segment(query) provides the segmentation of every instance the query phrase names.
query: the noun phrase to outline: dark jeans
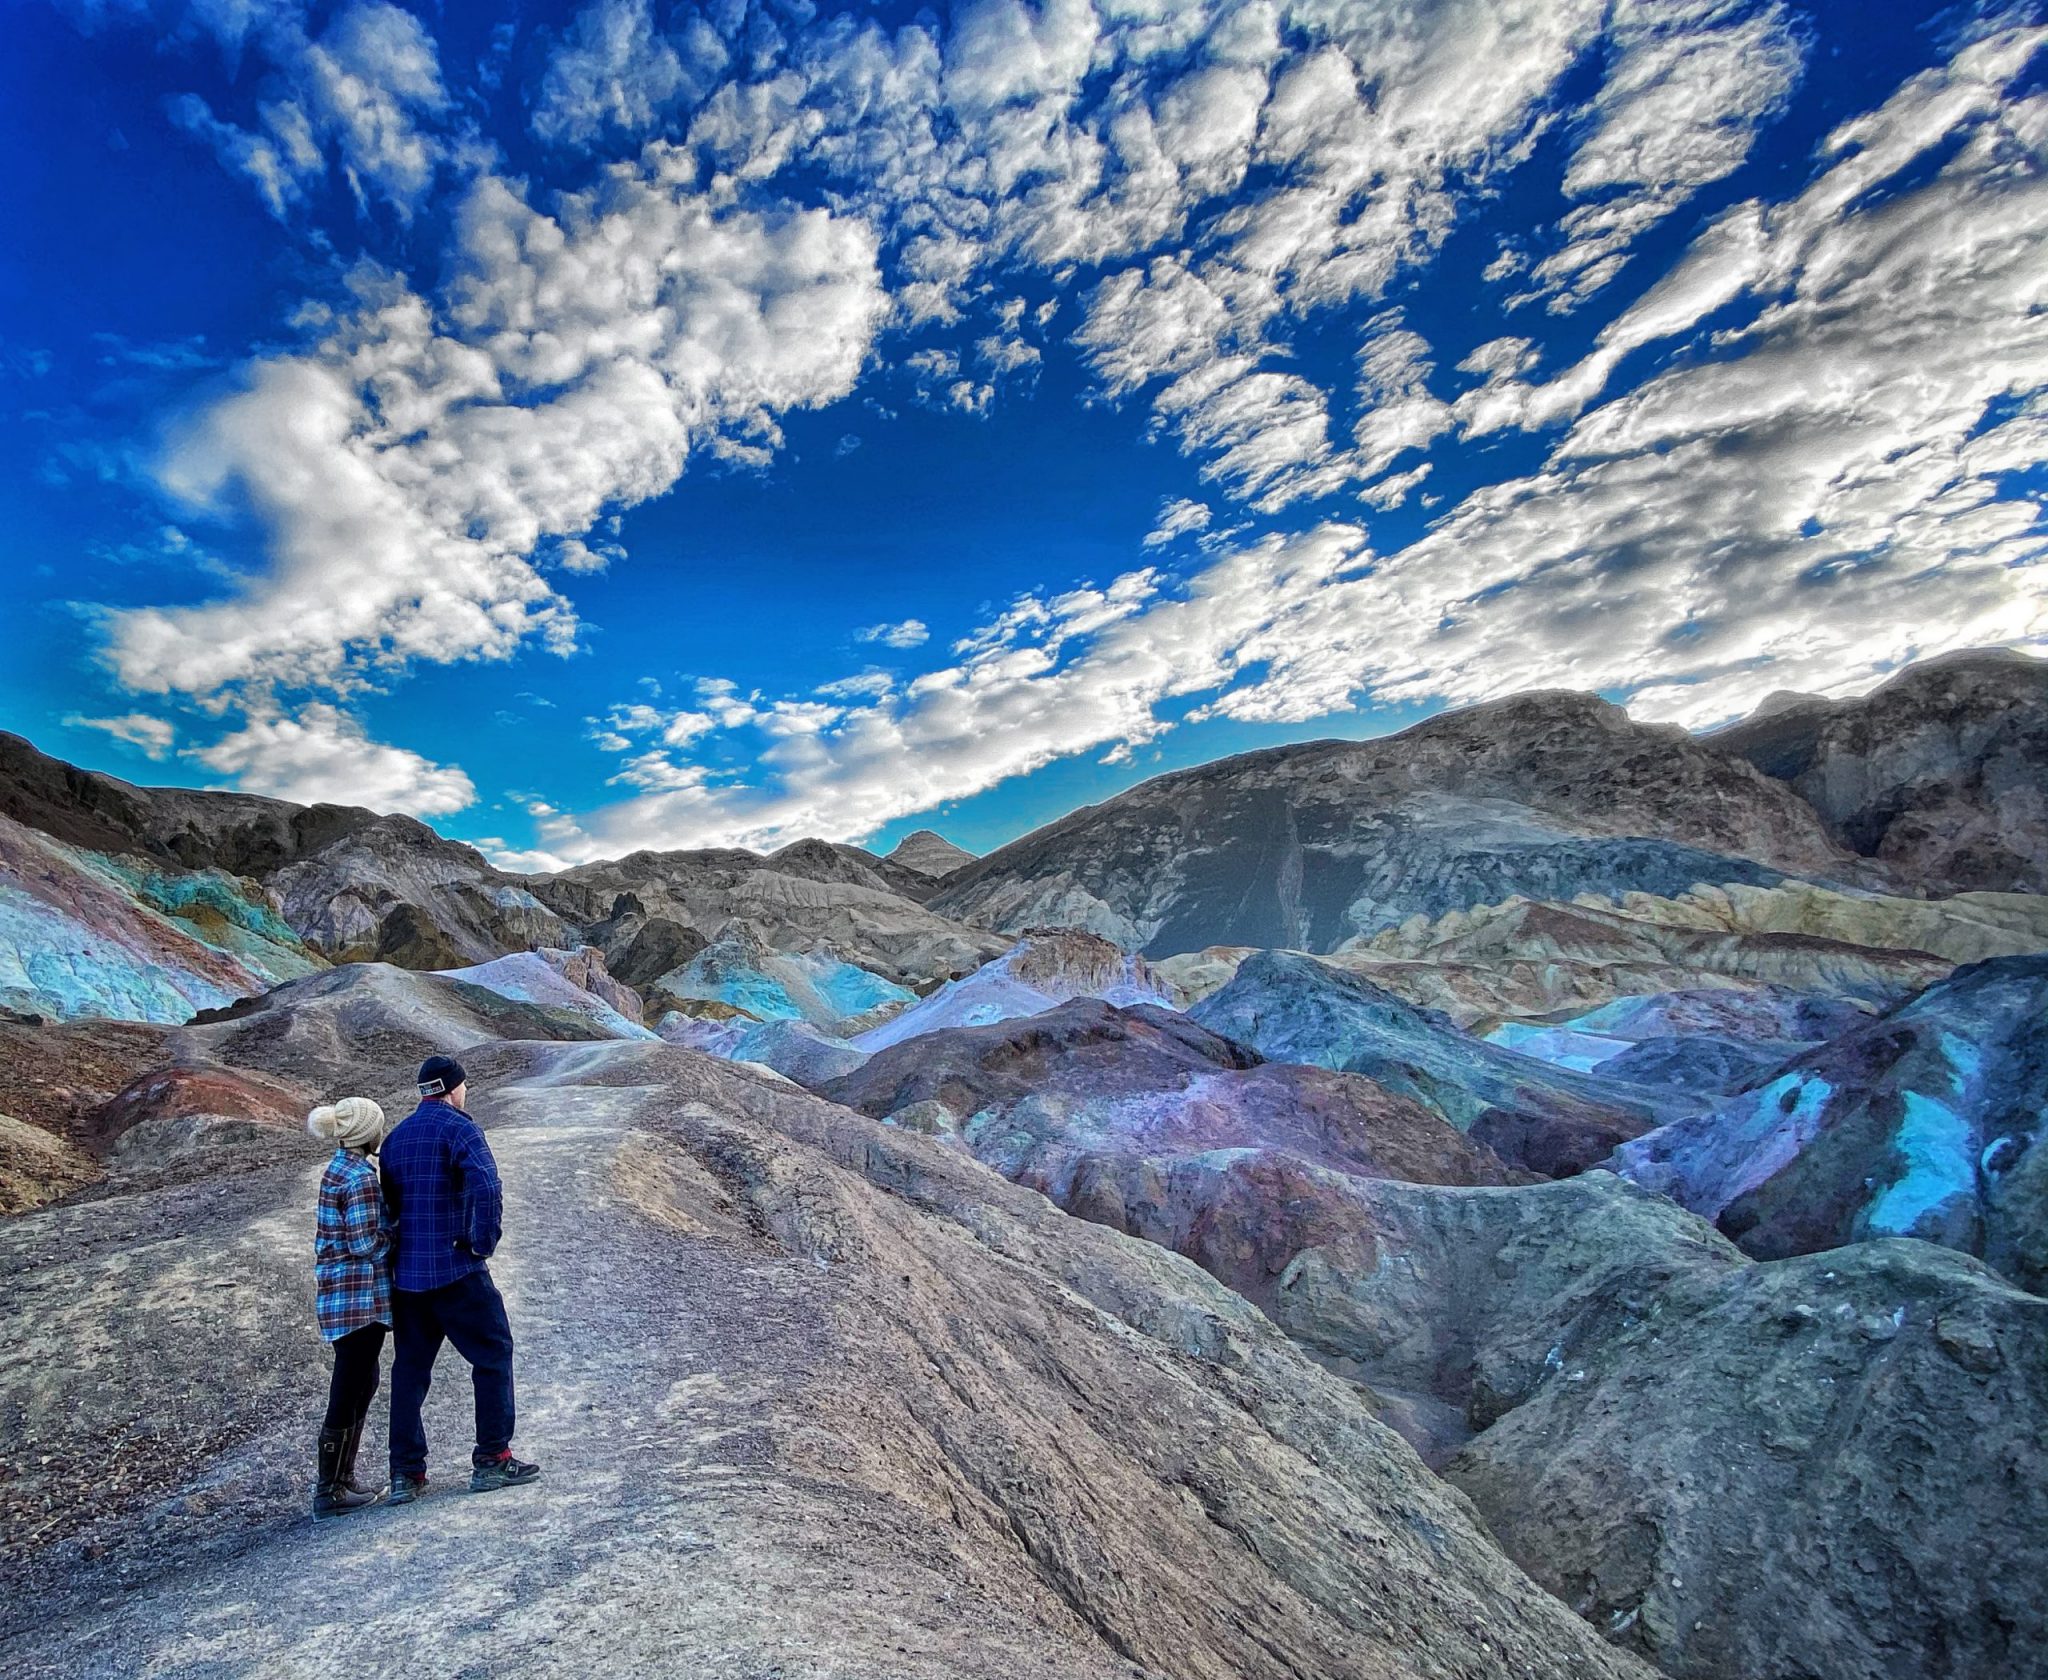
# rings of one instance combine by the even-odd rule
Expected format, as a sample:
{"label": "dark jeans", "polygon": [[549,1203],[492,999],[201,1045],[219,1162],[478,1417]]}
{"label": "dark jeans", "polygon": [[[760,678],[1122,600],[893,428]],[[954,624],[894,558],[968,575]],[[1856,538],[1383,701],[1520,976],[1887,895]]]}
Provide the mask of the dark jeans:
{"label": "dark jeans", "polygon": [[475,1463],[499,1458],[510,1446],[514,1430],[513,1340],[503,1302],[487,1270],[482,1270],[430,1292],[393,1291],[394,1362],[391,1383],[390,1460],[392,1474],[424,1475],[428,1449],[422,1415],[435,1361],[445,1339],[470,1364],[475,1398]]}
{"label": "dark jeans", "polygon": [[332,1342],[333,1364],[324,1428],[346,1430],[365,1415],[379,1383],[379,1363],[387,1328],[383,1324],[371,1324],[350,1332]]}

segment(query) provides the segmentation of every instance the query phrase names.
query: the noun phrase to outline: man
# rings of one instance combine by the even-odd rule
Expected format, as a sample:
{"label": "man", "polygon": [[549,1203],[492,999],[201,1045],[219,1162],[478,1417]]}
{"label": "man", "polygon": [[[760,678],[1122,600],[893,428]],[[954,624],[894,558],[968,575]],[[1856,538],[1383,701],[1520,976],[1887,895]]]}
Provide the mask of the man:
{"label": "man", "polygon": [[478,1492],[528,1484],[539,1476],[539,1466],[516,1459],[510,1451],[514,1425],[513,1342],[503,1301],[486,1265],[501,1236],[502,1194],[496,1164],[481,1130],[466,1111],[466,1072],[454,1058],[434,1054],[422,1062],[418,1074],[419,1105],[385,1140],[381,1156],[387,1205],[393,1222],[392,1308],[395,1355],[391,1378],[389,1505],[413,1502],[426,1485],[427,1445],[421,1412],[443,1340],[451,1341],[472,1369],[476,1422],[470,1488]]}

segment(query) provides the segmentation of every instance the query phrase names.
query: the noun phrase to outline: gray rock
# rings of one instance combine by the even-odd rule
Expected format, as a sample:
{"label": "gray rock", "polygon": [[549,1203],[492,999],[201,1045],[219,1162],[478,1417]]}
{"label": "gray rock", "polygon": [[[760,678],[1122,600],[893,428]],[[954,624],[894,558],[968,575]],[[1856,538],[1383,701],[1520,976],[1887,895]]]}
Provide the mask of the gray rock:
{"label": "gray rock", "polygon": [[2048,1615],[2038,1584],[2048,1564],[2048,1457],[2039,1423],[2048,1405],[2048,1301],[2011,1289],[1976,1262],[1918,1242],[1889,1240],[1777,1263],[1692,1272],[1653,1294],[1632,1290],[1633,1313],[1610,1296],[1601,1332],[1564,1337],[1556,1366],[1538,1389],[1450,1460],[1445,1475],[1476,1502],[1505,1548],[1562,1599],[1679,1680],[1886,1680],[1905,1673],[1988,1680],[2040,1673]]}
{"label": "gray rock", "polygon": [[1914,664],[1864,696],[1839,702],[1808,697],[1764,711],[1704,739],[1787,783],[1812,805],[1838,840],[1923,891],[2048,891],[2048,662],[2009,649],[1957,652]]}

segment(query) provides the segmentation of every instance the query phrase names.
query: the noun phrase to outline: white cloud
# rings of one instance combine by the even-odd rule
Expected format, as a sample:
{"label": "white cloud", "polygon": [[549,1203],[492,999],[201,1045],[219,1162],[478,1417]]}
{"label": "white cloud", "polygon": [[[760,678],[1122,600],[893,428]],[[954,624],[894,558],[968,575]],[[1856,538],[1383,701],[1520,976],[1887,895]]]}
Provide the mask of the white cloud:
{"label": "white cloud", "polygon": [[913,618],[897,622],[886,622],[862,628],[855,633],[855,639],[860,642],[875,643],[894,649],[905,650],[917,647],[929,640],[929,628],[921,621]]}
{"label": "white cloud", "polygon": [[1153,528],[1143,540],[1143,546],[1149,549],[1166,545],[1179,536],[1204,530],[1210,525],[1212,517],[1211,509],[1204,503],[1187,498],[1168,498],[1162,501],[1159,515]]}
{"label": "white cloud", "polygon": [[359,720],[333,706],[318,702],[305,705],[295,717],[276,712],[251,715],[244,727],[191,755],[213,771],[234,776],[240,789],[303,804],[332,803],[408,813],[422,818],[458,812],[476,802],[472,780],[458,767],[436,764],[414,751],[370,740]]}
{"label": "white cloud", "polygon": [[167,720],[139,713],[105,718],[92,718],[74,714],[66,716],[63,721],[67,727],[86,728],[101,731],[122,742],[142,750],[151,759],[164,759],[176,742],[176,727]]}
{"label": "white cloud", "polygon": [[1636,237],[1675,210],[1701,188],[1728,175],[1746,159],[1758,129],[1781,110],[1802,69],[1802,47],[1790,16],[1776,3],[1753,9],[1740,0],[1634,0],[1617,8],[1609,37],[1607,74],[1585,115],[1591,119],[1562,182],[1567,195],[1585,201],[1561,222],[1567,244],[1535,267],[1536,295],[1553,295],[1553,307],[1574,307],[1615,276]]}
{"label": "white cloud", "polygon": [[655,31],[650,0],[598,0],[577,13],[564,41],[550,57],[530,125],[541,140],[580,146],[593,145],[611,130],[635,137],[654,131],[669,108],[702,98],[730,57],[720,38],[701,18],[688,18],[684,42],[689,64],[675,42]]}
{"label": "white cloud", "polygon": [[169,102],[174,123],[211,143],[226,166],[251,180],[275,216],[284,217],[326,172],[330,147],[358,201],[367,208],[372,193],[407,216],[423,199],[448,148],[425,125],[449,107],[434,41],[414,15],[384,0],[355,0],[337,13],[317,40],[306,37],[303,16],[294,8],[245,7],[249,22],[235,32],[236,41],[253,34],[275,67],[256,108],[256,125],[245,130],[217,117],[203,99],[188,93]]}

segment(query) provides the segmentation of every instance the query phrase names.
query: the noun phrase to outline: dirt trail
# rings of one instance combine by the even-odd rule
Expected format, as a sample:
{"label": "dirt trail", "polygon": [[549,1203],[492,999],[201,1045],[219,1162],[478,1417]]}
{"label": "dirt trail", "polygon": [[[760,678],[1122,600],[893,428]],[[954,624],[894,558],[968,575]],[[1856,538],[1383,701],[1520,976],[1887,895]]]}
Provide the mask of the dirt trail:
{"label": "dirt trail", "polygon": [[[1104,1677],[1641,1675],[1481,1539],[1464,1504],[1247,1306],[1165,1252],[1069,1219],[971,1163],[782,1086],[664,1046],[519,1044],[465,1051],[507,1187],[506,1243],[494,1266],[519,1340],[520,1450],[546,1466],[537,1487],[474,1497],[465,1490],[471,1402],[466,1367],[444,1352],[428,1411],[433,1483],[421,1503],[315,1524],[304,1513],[319,1381],[300,1272],[317,1166],[254,1174],[162,1207],[120,1198],[0,1227],[0,1278],[38,1279],[47,1304],[108,1300],[136,1265],[136,1229],[164,1233],[159,1298],[213,1339],[168,1381],[209,1391],[220,1421],[218,1451],[120,1520],[84,1518],[28,1558],[15,1614],[0,1610],[0,1672],[74,1677],[700,1675],[721,1677]],[[37,1381],[0,1374],[0,1425],[29,1408],[40,1440],[63,1434],[71,1397],[136,1381],[130,1364],[70,1349],[92,1326],[79,1317]],[[364,1458],[382,1463],[381,1396]],[[97,1435],[68,1449],[88,1470]]]}

